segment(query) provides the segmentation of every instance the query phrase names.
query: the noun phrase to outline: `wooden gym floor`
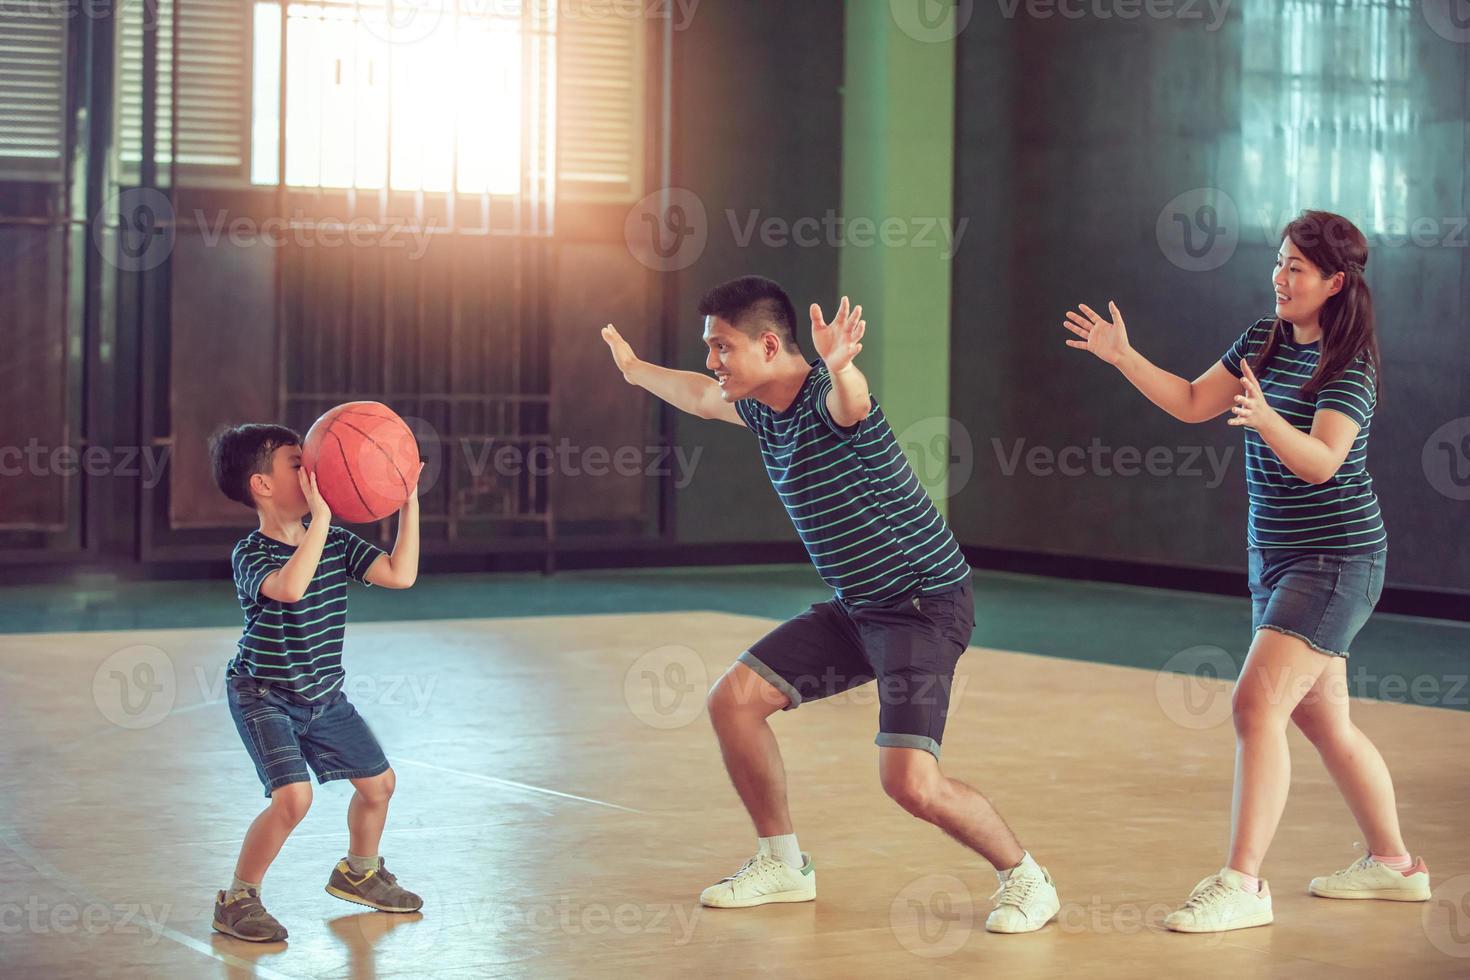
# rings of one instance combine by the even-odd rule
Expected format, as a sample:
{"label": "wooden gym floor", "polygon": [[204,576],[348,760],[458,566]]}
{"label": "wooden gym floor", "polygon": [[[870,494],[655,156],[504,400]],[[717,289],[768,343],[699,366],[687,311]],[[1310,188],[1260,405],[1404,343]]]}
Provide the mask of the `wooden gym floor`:
{"label": "wooden gym floor", "polygon": [[1265,873],[1275,893],[1275,925],[1215,936],[1183,936],[1162,931],[1161,917],[1224,860],[1232,770],[1229,685],[1151,670],[973,648],[961,662],[944,751],[945,769],[985,790],[1060,887],[1062,917],[1037,935],[993,936],[982,929],[995,879],[985,864],[888,801],[877,782],[872,687],[777,716],[798,833],[819,869],[818,902],[738,911],[700,909],[699,889],[736,869],[753,849],[753,833],[725,776],[703,709],[703,693],[730,660],[776,621],[721,611],[353,623],[347,645],[348,692],[379,735],[399,777],[382,851],[392,871],[427,900],[423,914],[395,916],[358,909],[322,891],[331,866],[345,851],[346,783],[316,787],[315,804],[265,880],[264,898],[291,932],[289,943],[258,947],[210,932],[213,893],[228,882],[241,835],[265,800],[221,698],[237,628],[10,634],[0,638],[7,680],[1,687],[0,976],[293,977],[852,976],[1169,977],[1463,976],[1470,974],[1469,713],[1407,704],[1354,701],[1354,716],[1384,752],[1395,775],[1407,840],[1433,871],[1436,899],[1424,904],[1326,902],[1305,893],[1308,878],[1349,864],[1358,834],[1312,748],[1293,733],[1294,789]]}

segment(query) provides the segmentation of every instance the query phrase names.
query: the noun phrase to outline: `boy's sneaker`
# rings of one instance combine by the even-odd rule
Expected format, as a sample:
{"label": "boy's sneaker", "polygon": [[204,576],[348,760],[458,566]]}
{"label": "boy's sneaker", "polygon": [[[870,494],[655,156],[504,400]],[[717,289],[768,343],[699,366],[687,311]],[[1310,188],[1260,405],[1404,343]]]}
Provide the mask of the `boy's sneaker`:
{"label": "boy's sneaker", "polygon": [[417,895],[400,886],[392,873],[387,870],[381,859],[377,869],[360,874],[353,871],[344,858],[337,863],[325,888],[328,893],[344,900],[386,912],[405,913],[419,911],[424,901]]}
{"label": "boy's sneaker", "polygon": [[252,888],[228,898],[226,891],[219,891],[215,905],[212,926],[216,931],[250,942],[279,942],[288,939],[287,930],[265,910],[256,889]]}
{"label": "boy's sneaker", "polygon": [[1219,932],[1266,925],[1273,921],[1272,904],[1267,882],[1262,878],[1259,893],[1248,892],[1242,886],[1242,875],[1227,867],[1199,882],[1184,905],[1165,916],[1164,925],[1170,930],[1189,933]]}
{"label": "boy's sneaker", "polygon": [[1428,871],[1421,857],[1408,872],[1397,871],[1373,860],[1372,855],[1364,855],[1347,868],[1326,876],[1313,878],[1309,886],[1310,893],[1319,897],[1339,899],[1377,899],[1395,901],[1426,901],[1432,896]]}
{"label": "boy's sneaker", "polygon": [[717,908],[744,908],[770,903],[788,903],[814,901],[816,894],[816,878],[810,854],[803,852],[804,865],[799,871],[771,854],[759,853],[749,859],[739,871],[704,890],[700,896],[701,905]]}
{"label": "boy's sneaker", "polygon": [[991,899],[997,902],[986,920],[985,928],[992,933],[1016,934],[1039,930],[1058,915],[1060,908],[1059,898],[1049,874],[1027,853],[1020,865],[1011,870]]}

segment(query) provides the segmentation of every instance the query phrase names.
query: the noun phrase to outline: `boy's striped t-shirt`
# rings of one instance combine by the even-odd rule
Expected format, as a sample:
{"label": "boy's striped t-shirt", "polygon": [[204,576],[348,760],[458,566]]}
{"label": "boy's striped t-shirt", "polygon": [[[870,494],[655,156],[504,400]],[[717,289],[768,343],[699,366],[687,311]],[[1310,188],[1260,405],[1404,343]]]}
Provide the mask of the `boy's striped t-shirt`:
{"label": "boy's striped t-shirt", "polygon": [[[1367,447],[1376,400],[1376,373],[1362,357],[1338,379],[1323,386],[1313,397],[1301,390],[1318,365],[1320,344],[1295,344],[1287,324],[1266,371],[1256,375],[1269,406],[1299,430],[1310,433],[1316,411],[1330,410],[1342,413],[1360,426],[1344,462],[1327,482],[1315,486],[1292,474],[1254,428],[1244,427],[1247,489],[1250,501],[1248,539],[1249,547],[1349,553],[1372,553],[1386,549],[1387,536],[1367,465]],[[1275,328],[1275,318],[1265,318],[1250,327],[1223,356],[1222,363],[1236,377],[1242,376],[1241,359],[1249,358],[1254,369],[1255,359]]]}
{"label": "boy's striped t-shirt", "polygon": [[844,430],[831,416],[826,401],[833,384],[825,364],[816,360],[793,404],[779,414],[755,399],[739,399],[734,407],[758,441],[768,474],[819,574],[844,602],[857,606],[879,603],[914,593],[933,593],[956,585],[969,577],[971,571],[952,533],[915,475],[875,400],[866,419]]}
{"label": "boy's striped t-shirt", "polygon": [[272,572],[282,567],[296,551],[296,547],[269,537],[256,530],[238,543],[231,556],[237,595],[245,616],[245,628],[227,673],[249,675],[296,700],[309,703],[320,702],[338,690],[345,679],[341,659],[346,623],[348,579],[367,585],[365,577],[371,565],[384,551],[341,527],[330,527],[317,569],[301,601],[286,604],[259,594],[262,581]]}

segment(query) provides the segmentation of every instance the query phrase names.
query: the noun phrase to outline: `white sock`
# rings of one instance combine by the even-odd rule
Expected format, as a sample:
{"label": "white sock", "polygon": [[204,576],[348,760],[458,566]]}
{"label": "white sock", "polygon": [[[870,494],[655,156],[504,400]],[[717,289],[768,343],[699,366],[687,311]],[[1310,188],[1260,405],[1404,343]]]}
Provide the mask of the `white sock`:
{"label": "white sock", "polygon": [[1029,854],[1029,851],[1025,851],[1021,860],[1015,867],[1008,869],[995,869],[998,877],[1002,882],[1006,881],[1013,873],[1025,865],[1029,860],[1034,865],[1035,863]]}
{"label": "white sock", "polygon": [[796,834],[789,834],[758,838],[758,852],[768,854],[782,861],[792,868],[799,871],[804,865]]}

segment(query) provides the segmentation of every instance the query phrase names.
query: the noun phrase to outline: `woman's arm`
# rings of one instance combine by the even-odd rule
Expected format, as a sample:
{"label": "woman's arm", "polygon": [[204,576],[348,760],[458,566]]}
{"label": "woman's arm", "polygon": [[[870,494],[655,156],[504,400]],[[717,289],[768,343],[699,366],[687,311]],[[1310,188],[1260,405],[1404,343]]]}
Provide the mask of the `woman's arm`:
{"label": "woman's arm", "polygon": [[1219,361],[1193,382],[1159,368],[1130,346],[1122,316],[1116,305],[1109,302],[1111,319],[1104,319],[1085,304],[1079,307],[1081,314],[1069,311],[1063,326],[1081,339],[1065,341],[1069,347],[1086,350],[1115,367],[1150,401],[1177,419],[1191,423],[1205,422],[1225,412],[1240,387],[1234,377]]}

